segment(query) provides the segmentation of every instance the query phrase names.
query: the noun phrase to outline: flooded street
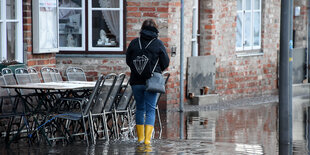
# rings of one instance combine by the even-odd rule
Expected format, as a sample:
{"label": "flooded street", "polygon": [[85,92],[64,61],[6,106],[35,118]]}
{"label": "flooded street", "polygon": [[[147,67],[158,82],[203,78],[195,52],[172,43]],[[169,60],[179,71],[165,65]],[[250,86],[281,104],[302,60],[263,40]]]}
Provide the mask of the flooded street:
{"label": "flooded street", "polygon": [[[225,108],[218,106],[217,107],[199,108],[199,110],[193,111],[188,107],[189,110],[181,113],[173,110],[161,113],[161,117],[163,125],[163,129],[162,138],[158,140],[159,130],[158,122],[156,122],[156,127],[155,139],[151,146],[139,145],[135,143],[135,139],[131,138],[127,139],[111,141],[107,143],[103,140],[94,145],[87,147],[85,143],[74,142],[73,144],[66,145],[58,144],[52,147],[45,144],[39,146],[35,145],[29,147],[27,143],[16,143],[12,144],[10,150],[1,145],[0,154],[93,154],[138,154],[148,152],[151,154],[240,154],[269,154],[271,155],[278,154],[278,102],[271,102],[265,103],[245,105],[236,105]],[[293,118],[293,154],[307,154],[309,134],[309,123],[310,118],[309,98],[301,96],[302,97],[294,97]],[[198,107],[191,107],[194,109]]]}

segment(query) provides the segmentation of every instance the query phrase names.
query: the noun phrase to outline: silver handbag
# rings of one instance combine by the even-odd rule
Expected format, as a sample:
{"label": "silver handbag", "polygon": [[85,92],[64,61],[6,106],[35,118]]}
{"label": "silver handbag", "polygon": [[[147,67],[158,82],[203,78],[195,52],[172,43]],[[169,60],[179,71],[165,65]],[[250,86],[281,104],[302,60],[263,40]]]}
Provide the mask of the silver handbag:
{"label": "silver handbag", "polygon": [[156,93],[165,93],[165,81],[161,73],[154,72],[155,69],[158,63],[158,59],[157,61],[152,72],[152,74],[150,78],[146,81],[146,91]]}

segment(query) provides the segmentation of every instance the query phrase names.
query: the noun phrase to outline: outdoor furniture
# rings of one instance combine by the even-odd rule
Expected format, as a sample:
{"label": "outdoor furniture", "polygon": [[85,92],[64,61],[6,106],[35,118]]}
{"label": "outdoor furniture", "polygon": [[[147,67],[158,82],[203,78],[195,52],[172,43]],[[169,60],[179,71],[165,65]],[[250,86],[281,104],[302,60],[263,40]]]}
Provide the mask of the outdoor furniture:
{"label": "outdoor furniture", "polygon": [[[18,84],[25,84],[32,83],[32,81],[30,75],[29,73],[28,75],[28,70],[25,68],[18,68],[16,69],[15,70],[15,74],[16,80]],[[24,95],[35,94],[35,90],[21,90],[21,94]]]}
{"label": "outdoor furniture", "polygon": [[[2,74],[5,81],[5,85],[16,85],[17,83],[13,73],[11,69],[7,68],[3,68],[2,70]],[[10,94],[10,95],[15,96],[17,95],[15,91],[11,89],[8,89],[8,90]]]}
{"label": "outdoor furniture", "polygon": [[[109,141],[110,136],[112,136],[114,131],[114,133],[115,133],[115,129],[113,132],[113,130],[115,126],[112,116],[112,114],[111,110],[108,111],[104,109],[109,99],[110,97],[111,99],[112,92],[115,86],[115,84],[117,80],[117,75],[113,73],[111,73],[105,76],[105,80],[103,84],[98,91],[99,96],[98,97],[95,102],[96,104],[94,105],[90,115],[91,119],[91,124],[93,127],[93,131],[92,133],[94,138],[93,140],[94,144],[96,142],[96,138],[99,137],[100,133],[104,134],[105,140]],[[108,122],[112,122],[112,125],[108,126]],[[108,85],[104,84],[105,83],[111,83]],[[112,104],[112,102],[109,102],[110,103]],[[115,134],[113,135],[116,136]]]}
{"label": "outdoor furniture", "polygon": [[[78,99],[74,100],[67,100],[70,102],[74,102],[79,104],[79,109],[77,109],[77,111],[72,112],[74,111],[63,112],[59,114],[55,115],[54,114],[47,123],[49,123],[52,127],[49,128],[48,135],[49,135],[53,136],[51,138],[47,138],[48,141],[60,139],[65,139],[69,141],[73,140],[73,136],[76,136],[83,135],[86,140],[87,144],[89,145],[87,128],[86,127],[86,119],[88,120],[91,108],[99,96],[98,90],[101,88],[103,81],[104,83],[104,78],[101,74],[98,79],[92,92],[92,93],[89,98]],[[55,132],[55,130],[60,132],[62,136],[63,137],[56,137]],[[60,119],[64,120],[66,121],[60,121]],[[90,128],[93,125],[89,125]],[[94,131],[91,128],[90,131]],[[81,133],[80,130],[84,130]],[[73,123],[71,122],[75,122],[75,124]],[[52,128],[54,127],[55,129]]]}
{"label": "outdoor furniture", "polygon": [[123,88],[122,93],[119,100],[116,104],[114,111],[115,119],[116,123],[117,131],[121,137],[125,137],[130,135],[129,134],[133,137],[134,137],[134,133],[135,123],[134,117],[131,112],[130,109],[131,104],[134,102],[133,97],[133,93],[130,85],[127,83]]}
{"label": "outdoor furniture", "polygon": [[[20,92],[19,90],[21,89],[25,89],[36,90],[37,93],[39,97],[38,96],[39,103],[48,107],[48,109],[44,110],[36,111],[32,111],[26,110],[28,115],[31,116],[33,121],[27,123],[30,123],[30,127],[27,126],[27,130],[28,136],[31,141],[37,141],[39,140],[41,136],[46,137],[47,135],[43,129],[42,131],[42,124],[47,120],[48,120],[46,116],[48,116],[55,113],[58,113],[57,108],[54,106],[58,103],[50,100],[52,95],[54,95],[49,92],[49,90],[53,90],[57,91],[59,90],[64,93],[70,95],[70,94],[73,90],[80,89],[93,89],[96,83],[97,82],[86,82],[82,83],[82,84],[77,81],[72,82],[68,81],[62,81],[64,82],[60,82],[34,83],[30,83],[17,85],[1,85],[2,88],[6,88],[15,89],[19,96],[23,97]],[[17,136],[21,134],[21,132],[17,132]],[[21,120],[25,122],[26,119]],[[25,127],[19,127],[22,129]],[[56,103],[54,104],[49,104],[51,103]],[[21,104],[24,105],[28,105],[26,104]]]}
{"label": "outdoor furniture", "polygon": [[53,68],[53,72],[51,72],[52,76],[52,78],[54,82],[63,81],[62,77],[58,69],[57,68]]}
{"label": "outdoor furniture", "polygon": [[39,74],[35,68],[29,67],[31,68],[26,69],[28,70],[28,74],[30,75],[31,81],[33,83],[40,83],[41,81],[40,76],[39,78]]}
{"label": "outdoor furniture", "polygon": [[[26,131],[29,131],[29,126],[27,122],[27,115],[25,112],[24,108],[19,103],[18,97],[16,96],[12,96],[10,93],[9,89],[5,88],[0,88],[0,97],[1,101],[0,106],[0,120],[6,122],[2,129],[0,129],[0,133],[5,132],[5,142],[7,146],[9,146],[11,142],[23,137],[20,136],[20,133],[23,133],[24,127],[26,127]],[[6,85],[7,82],[5,80],[4,75],[3,77],[1,73],[0,75],[0,85]],[[10,70],[11,69],[8,70],[5,69],[5,70],[7,74]]]}
{"label": "outdoor furniture", "polygon": [[68,81],[87,81],[85,73],[83,69],[82,68],[74,67],[70,67],[66,69],[66,73]]}
{"label": "outdoor furniture", "polygon": [[51,74],[52,71],[53,73],[53,68],[49,67],[42,67],[40,71],[41,73],[42,78],[44,82],[53,82],[53,78]]}

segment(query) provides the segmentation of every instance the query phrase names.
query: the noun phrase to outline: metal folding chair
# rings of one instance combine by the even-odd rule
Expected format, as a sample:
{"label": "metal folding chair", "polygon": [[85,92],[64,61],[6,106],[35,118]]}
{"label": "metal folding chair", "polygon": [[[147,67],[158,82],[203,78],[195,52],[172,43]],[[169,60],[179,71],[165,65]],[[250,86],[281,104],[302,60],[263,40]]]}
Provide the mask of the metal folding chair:
{"label": "metal folding chair", "polygon": [[133,138],[134,136],[134,131],[135,123],[133,115],[130,114],[132,114],[130,108],[131,104],[133,101],[133,93],[130,85],[127,82],[126,86],[123,87],[122,93],[119,100],[116,104],[115,109],[114,107],[114,112],[117,130],[118,133],[123,137],[129,136],[129,133]]}
{"label": "metal folding chair", "polygon": [[58,69],[57,68],[53,68],[52,77],[54,77],[53,80],[55,82],[63,81],[62,77]]}
{"label": "metal folding chair", "polygon": [[[16,85],[17,83],[13,73],[11,69],[7,68],[3,68],[2,70],[2,74],[5,81],[5,84],[8,85]],[[16,90],[10,89],[7,90],[9,91],[10,95],[15,96],[18,94],[14,91]]]}
{"label": "metal folding chair", "polygon": [[[97,103],[94,101],[98,101],[99,94],[99,90],[103,84],[104,80],[104,76],[100,75],[93,90],[92,89],[92,93],[89,98],[77,99],[73,100],[71,99],[67,101],[77,103],[79,104],[79,109],[76,110],[78,111],[63,112],[56,115],[54,115],[46,122],[41,125],[41,127],[46,126],[45,128],[49,131],[48,132],[47,136],[52,136],[50,137],[46,137],[48,142],[59,139],[66,139],[68,142],[73,140],[73,136],[76,136],[83,135],[86,140],[86,141],[89,146],[88,133],[89,135],[88,130],[86,125],[86,121],[90,122],[89,118],[90,116],[90,111],[95,103]],[[58,130],[62,137],[55,137]],[[91,132],[94,130],[90,128],[94,126],[90,124],[89,123],[90,131]],[[40,131],[42,129],[38,128],[37,127],[36,131]],[[45,125],[49,123],[51,125]],[[75,124],[73,123],[71,122],[75,122]],[[81,132],[79,131],[84,130]],[[62,120],[64,121],[59,121]],[[91,136],[93,135],[92,133]]]}
{"label": "metal folding chair", "polygon": [[83,69],[82,68],[74,67],[70,67],[66,69],[66,74],[69,82],[70,81],[87,81],[85,73]]}
{"label": "metal folding chair", "polygon": [[53,82],[53,78],[51,74],[52,71],[53,73],[53,68],[49,67],[42,67],[40,71],[41,73],[42,78],[44,82]]}
{"label": "metal folding chair", "polygon": [[[158,104],[161,96],[162,95],[160,92],[157,98],[156,107],[157,116],[160,128],[159,137],[159,139],[161,139],[162,131],[162,124],[161,120],[160,115]],[[170,74],[169,72],[164,72],[163,75],[165,80],[165,84],[167,84],[168,80],[169,80]]]}
{"label": "metal folding chair", "polygon": [[96,101],[96,103],[93,108],[91,112],[91,126],[92,124],[94,130],[93,135],[95,144],[97,137],[99,138],[100,137],[100,133],[104,134],[105,139],[109,142],[110,136],[114,136],[116,137],[115,127],[115,123],[112,114],[111,108],[113,103],[112,100],[114,100],[114,96],[112,95],[116,94],[113,91],[118,78],[116,74],[112,73],[111,73],[107,75],[106,74],[104,82],[101,86],[99,90],[99,96]]}
{"label": "metal folding chair", "polygon": [[[14,90],[12,91],[14,95],[11,95],[9,89],[5,88],[0,88],[0,96],[1,100],[0,109],[0,120],[5,121],[1,123],[7,122],[3,125],[4,129],[0,129],[1,133],[5,131],[5,141],[6,145],[10,145],[11,142],[24,137],[20,135],[25,132],[23,127],[27,127],[25,129],[27,133],[31,130],[30,129],[26,116],[29,115],[25,113],[25,111],[24,107],[19,104],[19,99],[16,95]],[[0,73],[0,85],[2,85],[13,84],[15,79],[13,80],[11,76],[10,76],[12,72],[10,69],[7,68],[2,70],[6,73],[6,78],[8,81],[5,80],[4,75],[3,77]],[[26,135],[25,138],[29,138]]]}
{"label": "metal folding chair", "polygon": [[28,74],[30,75],[31,81],[33,83],[41,83],[41,78],[40,80],[39,74],[35,68],[29,67],[31,68],[26,69],[28,70]]}

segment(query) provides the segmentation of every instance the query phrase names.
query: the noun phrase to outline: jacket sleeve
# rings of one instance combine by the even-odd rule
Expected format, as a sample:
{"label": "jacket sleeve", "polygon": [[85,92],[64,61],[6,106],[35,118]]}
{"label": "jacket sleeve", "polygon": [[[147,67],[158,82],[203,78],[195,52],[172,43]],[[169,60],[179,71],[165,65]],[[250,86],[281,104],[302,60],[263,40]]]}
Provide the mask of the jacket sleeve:
{"label": "jacket sleeve", "polygon": [[132,62],[131,59],[133,50],[134,40],[132,40],[129,45],[126,52],[126,63],[130,68],[132,66]]}
{"label": "jacket sleeve", "polygon": [[166,51],[166,49],[162,41],[160,41],[160,47],[159,45],[160,49],[159,58],[159,62],[161,70],[162,71],[166,70],[168,68],[170,60],[168,55]]}

